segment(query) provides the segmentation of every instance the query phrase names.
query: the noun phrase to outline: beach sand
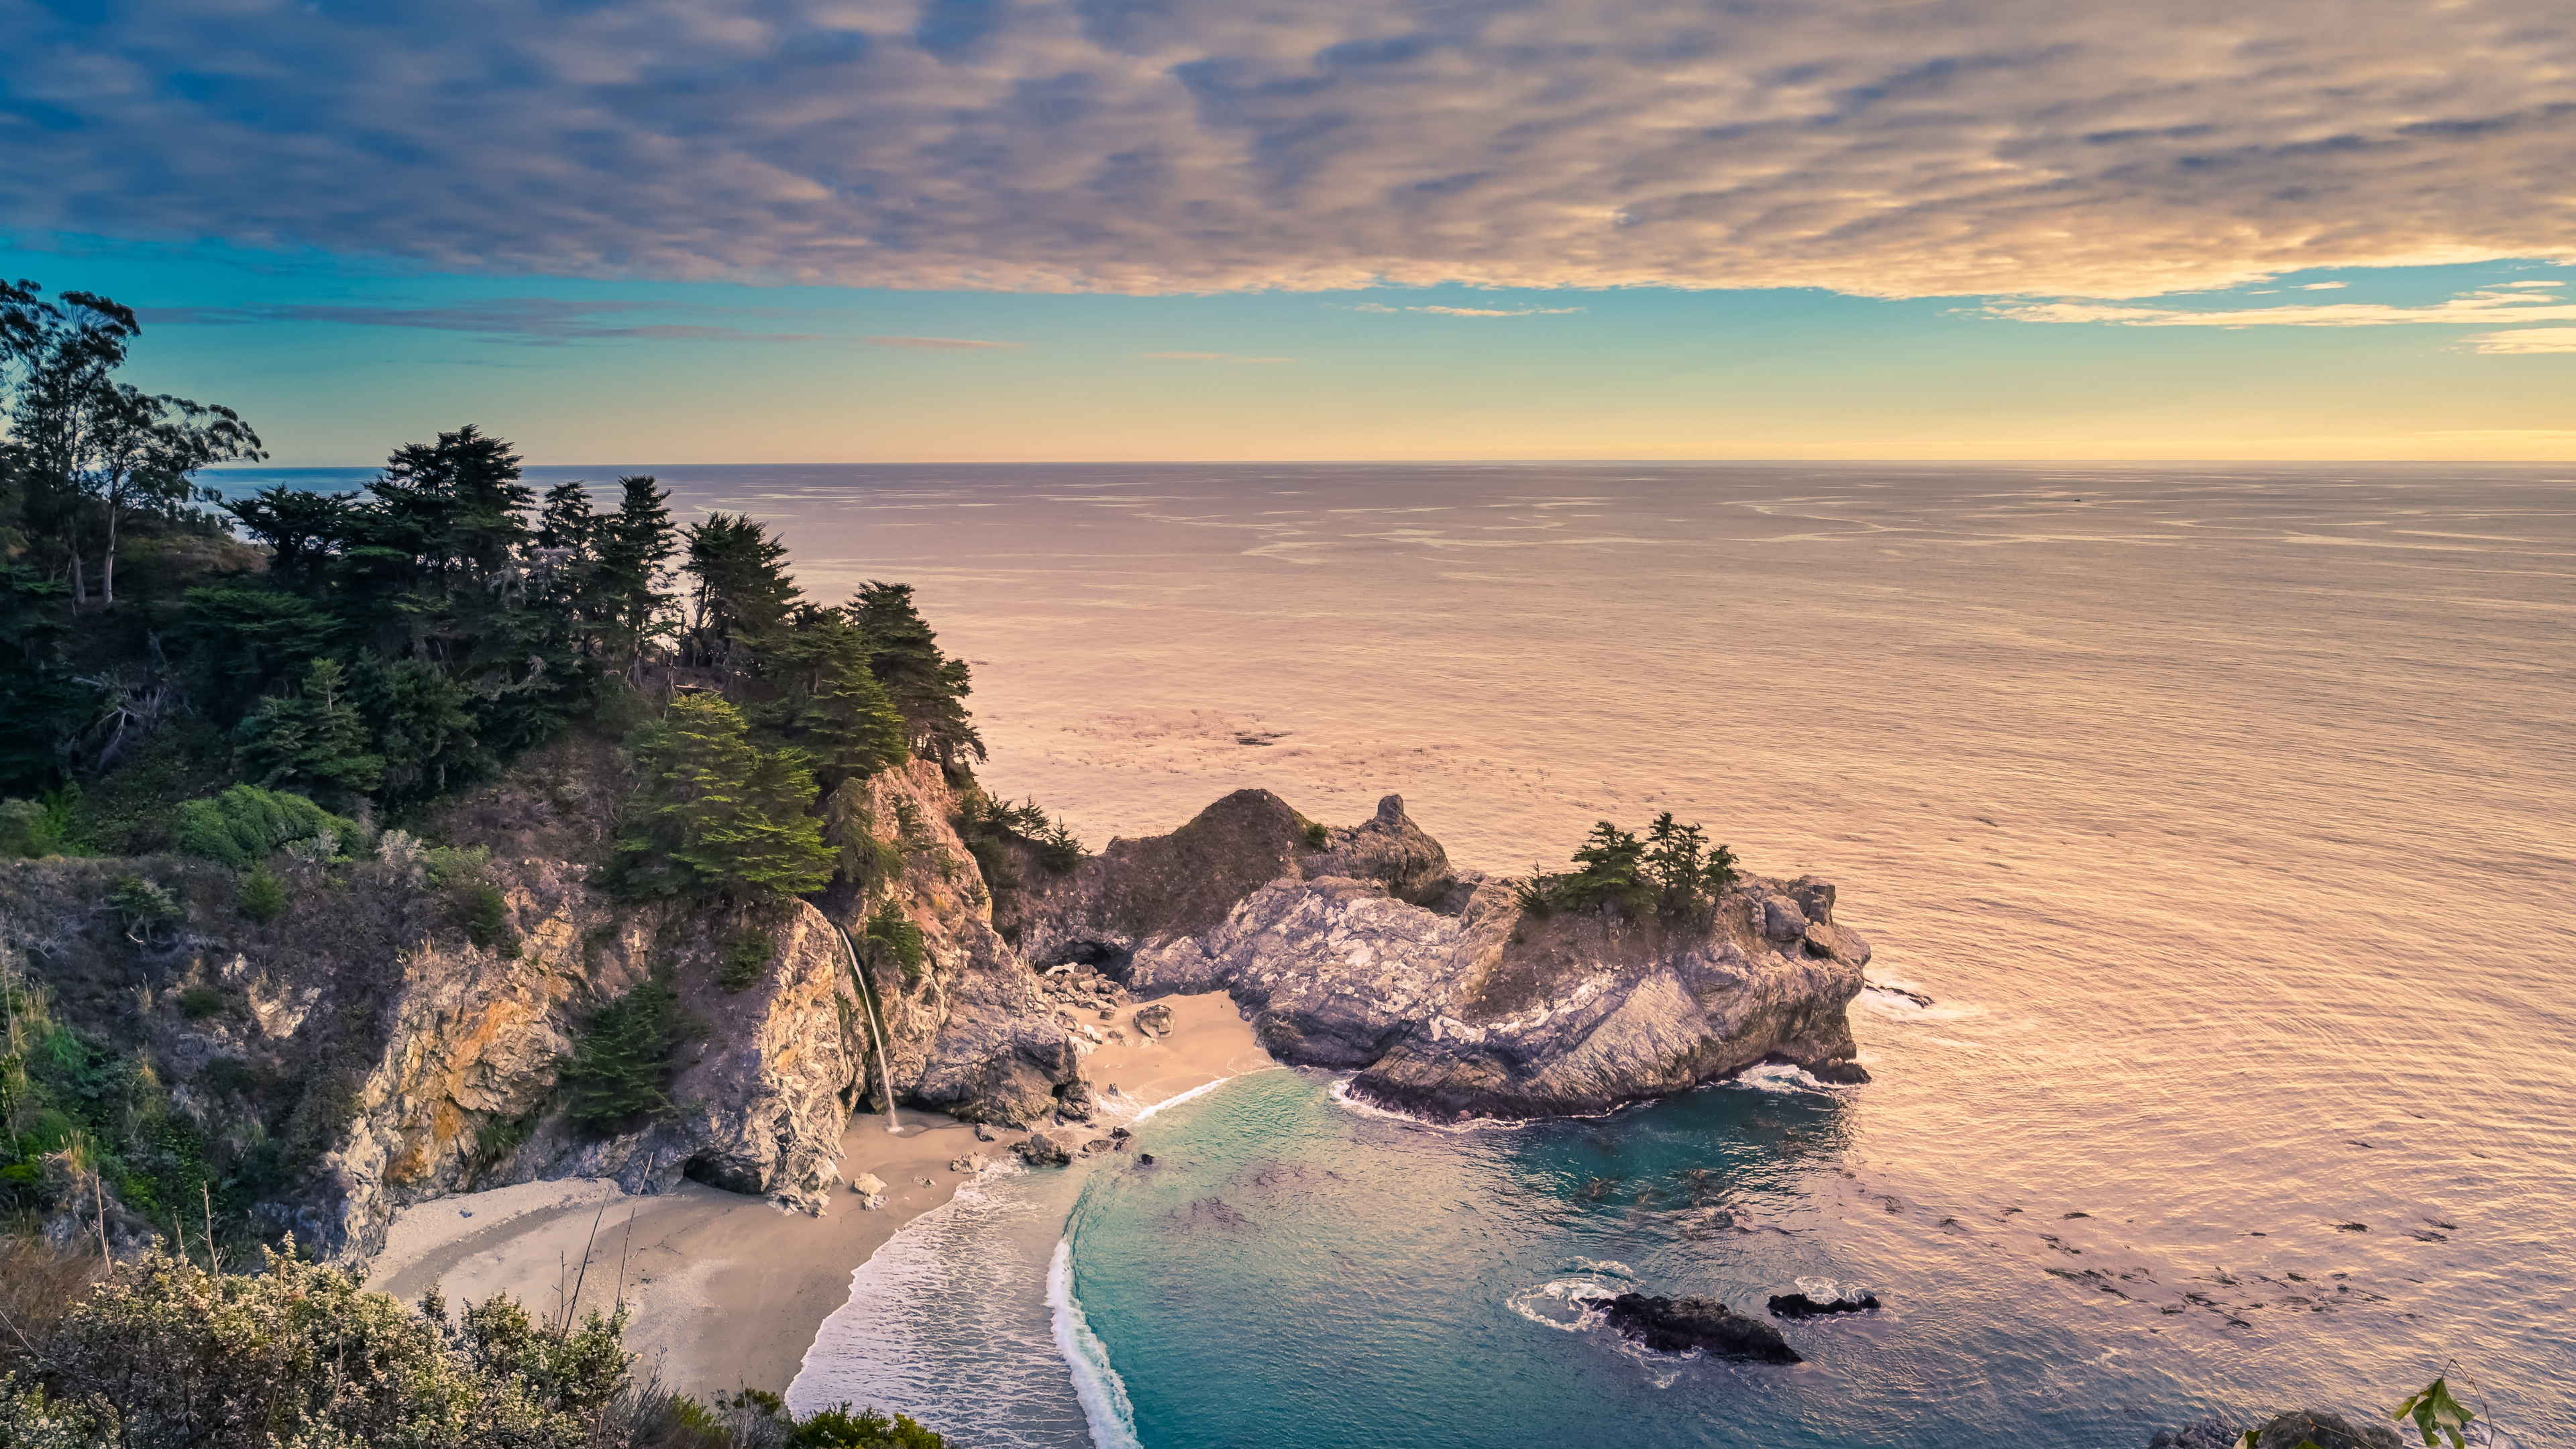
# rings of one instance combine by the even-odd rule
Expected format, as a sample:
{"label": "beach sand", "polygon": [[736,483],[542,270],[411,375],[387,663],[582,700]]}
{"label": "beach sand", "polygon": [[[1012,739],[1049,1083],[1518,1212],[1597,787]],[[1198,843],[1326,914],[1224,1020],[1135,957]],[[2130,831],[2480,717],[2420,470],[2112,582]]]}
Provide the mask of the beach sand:
{"label": "beach sand", "polygon": [[[746,1386],[783,1392],[822,1322],[847,1299],[851,1272],[910,1220],[950,1200],[966,1175],[949,1164],[977,1152],[998,1161],[1024,1133],[1005,1130],[999,1142],[978,1142],[972,1127],[938,1114],[904,1110],[902,1136],[889,1135],[882,1112],[856,1117],[843,1137],[843,1177],[872,1172],[887,1183],[884,1208],[865,1212],[847,1189],[835,1189],[821,1218],[692,1182],[658,1195],[626,1196],[604,1179],[540,1182],[438,1199],[402,1211],[389,1231],[386,1249],[369,1263],[370,1286],[413,1302],[435,1282],[452,1307],[505,1291],[541,1316],[610,1308],[622,1297],[632,1311],[626,1341],[640,1374],[701,1397]],[[1174,1031],[1160,1040],[1145,1039],[1133,1026],[1134,1007],[1122,1008],[1114,1025],[1129,1038],[1093,1049],[1083,1068],[1100,1095],[1102,1128],[1233,1075],[1274,1065],[1224,993],[1162,999],[1174,1012]]]}

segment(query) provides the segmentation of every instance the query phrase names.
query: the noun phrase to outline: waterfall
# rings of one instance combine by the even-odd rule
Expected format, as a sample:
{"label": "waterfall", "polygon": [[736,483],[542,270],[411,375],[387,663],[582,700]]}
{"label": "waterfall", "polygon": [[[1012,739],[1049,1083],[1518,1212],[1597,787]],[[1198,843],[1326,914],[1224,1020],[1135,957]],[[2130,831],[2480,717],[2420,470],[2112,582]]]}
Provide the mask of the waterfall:
{"label": "waterfall", "polygon": [[863,975],[854,943],[845,928],[833,921],[833,928],[843,943],[853,981],[860,994],[863,1016],[867,1019],[869,1034],[875,1047],[889,1133],[900,1135],[901,1129],[893,1098],[890,1058],[878,1021],[873,996]]}

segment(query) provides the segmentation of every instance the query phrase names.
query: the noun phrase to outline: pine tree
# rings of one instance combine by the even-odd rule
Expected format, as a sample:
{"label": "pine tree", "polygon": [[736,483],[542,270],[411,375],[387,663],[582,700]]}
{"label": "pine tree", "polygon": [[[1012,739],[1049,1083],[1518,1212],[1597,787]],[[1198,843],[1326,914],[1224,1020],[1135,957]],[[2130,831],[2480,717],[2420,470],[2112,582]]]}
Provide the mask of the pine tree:
{"label": "pine tree", "polygon": [[871,670],[868,640],[841,610],[804,605],[785,626],[762,637],[755,650],[756,668],[777,693],[775,699],[753,707],[758,723],[812,755],[821,789],[828,794],[845,779],[874,773],[908,758],[906,724]]}
{"label": "pine tree", "polygon": [[851,604],[873,650],[871,667],[906,720],[914,753],[937,759],[945,770],[955,770],[960,753],[985,761],[987,752],[961,700],[972,691],[966,661],[946,659],[936,646],[935,637],[913,604],[911,585],[870,581]]}
{"label": "pine tree", "polygon": [[693,656],[706,663],[730,659],[732,645],[757,638],[780,625],[800,595],[786,571],[787,548],[765,526],[747,516],[717,513],[683,531],[687,541],[686,571],[696,578],[690,639]]}
{"label": "pine tree", "polygon": [[637,751],[645,782],[628,814],[632,833],[618,842],[614,872],[629,892],[641,895],[721,894],[753,899],[809,893],[830,882],[834,856],[822,840],[820,821],[805,813],[818,794],[804,753],[792,747],[762,751],[749,740],[747,721],[733,703],[709,694],[692,694],[674,700],[665,716],[641,731]]}
{"label": "pine tree", "polygon": [[642,475],[620,478],[622,497],[619,512],[599,519],[594,542],[597,637],[603,654],[616,667],[634,671],[644,649],[667,628],[662,618],[669,600],[654,587],[664,566],[677,550],[677,538],[667,506],[668,494],[658,489],[654,476]]}
{"label": "pine tree", "polygon": [[350,700],[345,669],[333,659],[315,658],[297,694],[267,699],[241,727],[241,741],[235,752],[235,768],[263,788],[290,786],[321,799],[344,799],[373,791],[384,777],[385,759],[370,749],[370,731]]}

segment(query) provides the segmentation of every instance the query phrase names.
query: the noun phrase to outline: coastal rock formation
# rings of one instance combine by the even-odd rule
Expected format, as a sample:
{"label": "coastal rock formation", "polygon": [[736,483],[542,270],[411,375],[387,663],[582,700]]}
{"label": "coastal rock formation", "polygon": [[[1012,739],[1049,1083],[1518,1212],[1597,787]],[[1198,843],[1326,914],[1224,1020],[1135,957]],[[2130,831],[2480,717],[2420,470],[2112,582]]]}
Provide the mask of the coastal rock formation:
{"label": "coastal rock formation", "polygon": [[1359,1070],[1354,1092],[1435,1118],[1510,1118],[1595,1112],[1726,1076],[1767,1060],[1790,1061],[1828,1082],[1864,1081],[1845,1013],[1871,952],[1865,937],[1834,920],[1834,886],[1821,880],[1746,878],[1724,895],[1708,920],[1628,919],[1595,912],[1533,916],[1519,905],[1509,883],[1455,868],[1391,795],[1365,825],[1320,832],[1267,791],[1232,794],[1168,837],[1120,842],[1023,907],[1022,944],[1033,962],[1085,961],[1144,995],[1226,989],[1251,1018],[1265,1049],[1287,1062]]}
{"label": "coastal rock formation", "polygon": [[1658,1352],[1679,1354],[1699,1349],[1715,1357],[1781,1364],[1803,1363],[1776,1326],[1734,1313],[1721,1301],[1692,1297],[1675,1299],[1630,1293],[1610,1297],[1576,1298],[1573,1303],[1603,1309],[1607,1323],[1624,1335]]}

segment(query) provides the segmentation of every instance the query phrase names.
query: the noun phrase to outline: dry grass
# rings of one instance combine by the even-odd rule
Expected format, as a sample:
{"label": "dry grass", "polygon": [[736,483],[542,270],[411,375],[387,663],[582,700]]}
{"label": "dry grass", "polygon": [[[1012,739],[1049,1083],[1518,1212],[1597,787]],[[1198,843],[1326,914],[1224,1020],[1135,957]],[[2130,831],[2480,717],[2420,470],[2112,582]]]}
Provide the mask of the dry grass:
{"label": "dry grass", "polygon": [[94,1240],[57,1249],[31,1234],[0,1233],[0,1369],[16,1370],[24,1367],[104,1274]]}

